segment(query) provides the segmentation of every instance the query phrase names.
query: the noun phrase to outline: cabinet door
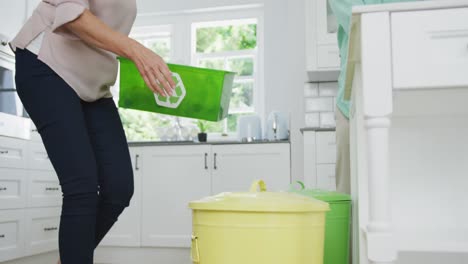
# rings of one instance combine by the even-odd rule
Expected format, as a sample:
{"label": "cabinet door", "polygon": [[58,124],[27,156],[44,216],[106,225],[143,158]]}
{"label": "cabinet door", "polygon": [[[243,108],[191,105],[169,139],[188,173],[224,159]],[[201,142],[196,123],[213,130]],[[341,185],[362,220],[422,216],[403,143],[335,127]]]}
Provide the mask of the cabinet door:
{"label": "cabinet door", "polygon": [[142,246],[171,247],[191,247],[191,212],[188,206],[189,202],[210,195],[211,173],[208,165],[211,146],[205,145],[203,146],[166,146],[148,147],[144,149],[141,166],[142,170]]}
{"label": "cabinet door", "polygon": [[316,135],[316,148],[317,146],[316,154],[317,158],[316,159],[317,164],[332,164],[336,163],[336,150],[336,133],[334,132],[317,132]]}
{"label": "cabinet door", "polygon": [[337,37],[336,35],[338,27],[336,18],[333,13],[330,7],[329,0],[312,0],[317,2],[316,16],[317,20],[317,43],[320,45],[326,44],[330,44],[337,45]]}
{"label": "cabinet door", "polygon": [[335,168],[335,164],[327,164],[325,165],[317,165],[317,188],[325,190],[334,191],[336,190],[336,185]]}
{"label": "cabinet door", "polygon": [[54,169],[48,155],[46,150],[45,147],[42,142],[30,142],[29,145],[29,153],[27,161],[27,166],[29,169],[40,170],[44,170],[53,171]]}
{"label": "cabinet door", "polygon": [[42,208],[28,209],[27,213],[26,222],[27,231],[26,234],[26,255],[33,255],[55,250],[58,250],[58,236],[60,219],[61,207],[51,207],[49,208]]}
{"label": "cabinet door", "polygon": [[62,193],[60,184],[57,176],[55,172],[51,171],[31,170],[30,172],[29,191],[29,201],[28,203],[30,207],[43,207],[60,206],[62,203]]}
{"label": "cabinet door", "polygon": [[23,208],[26,206],[27,192],[26,188],[28,179],[28,172],[24,170],[12,169],[8,169],[0,168],[0,209],[6,209]]}
{"label": "cabinet door", "polygon": [[22,209],[20,210],[2,210],[0,214],[0,262],[22,257],[25,254],[24,249],[25,221],[24,210]]}
{"label": "cabinet door", "polygon": [[266,182],[268,190],[275,191],[288,190],[290,182],[290,144],[275,143],[277,144],[259,144],[217,145],[212,147],[213,158],[212,179],[212,184],[213,194],[230,191],[248,191],[252,182],[260,178]]}
{"label": "cabinet door", "polygon": [[25,168],[25,162],[27,147],[27,141],[23,140],[5,137],[0,137],[0,167],[9,168]]}
{"label": "cabinet door", "polygon": [[130,151],[134,176],[134,193],[130,204],[119,217],[117,221],[102,241],[101,240],[100,246],[119,246],[136,247],[140,246],[141,238],[141,196],[141,178],[142,166],[141,162],[142,156],[142,148],[130,148]]}

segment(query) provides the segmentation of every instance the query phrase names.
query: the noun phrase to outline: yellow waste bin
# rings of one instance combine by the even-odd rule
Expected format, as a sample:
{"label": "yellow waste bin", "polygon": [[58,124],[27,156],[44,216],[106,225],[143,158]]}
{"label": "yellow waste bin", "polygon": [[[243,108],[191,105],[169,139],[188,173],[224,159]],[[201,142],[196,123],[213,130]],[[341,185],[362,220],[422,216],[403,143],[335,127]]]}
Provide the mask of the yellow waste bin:
{"label": "yellow waste bin", "polygon": [[191,202],[189,206],[193,211],[192,260],[194,264],[323,264],[325,213],[330,209],[327,203],[307,197],[295,194],[280,192],[267,192],[264,181],[256,181],[249,192],[237,193],[222,193],[218,195]]}

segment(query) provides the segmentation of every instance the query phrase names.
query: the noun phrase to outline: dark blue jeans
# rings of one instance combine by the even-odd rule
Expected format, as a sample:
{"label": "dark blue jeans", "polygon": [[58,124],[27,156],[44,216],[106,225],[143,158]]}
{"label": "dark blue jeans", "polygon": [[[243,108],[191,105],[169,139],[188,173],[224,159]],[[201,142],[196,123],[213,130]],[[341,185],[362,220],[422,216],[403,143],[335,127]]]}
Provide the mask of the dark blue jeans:
{"label": "dark blue jeans", "polygon": [[60,257],[63,264],[93,264],[93,251],[127,206],[133,194],[133,172],[126,138],[118,112],[112,98],[105,98],[92,102],[86,102],[80,99],[71,87],[49,67],[38,59],[36,55],[26,50],[18,49],[16,53],[16,83],[19,96],[42,138],[48,154],[59,179],[63,194],[63,201],[59,234],[59,243]]}

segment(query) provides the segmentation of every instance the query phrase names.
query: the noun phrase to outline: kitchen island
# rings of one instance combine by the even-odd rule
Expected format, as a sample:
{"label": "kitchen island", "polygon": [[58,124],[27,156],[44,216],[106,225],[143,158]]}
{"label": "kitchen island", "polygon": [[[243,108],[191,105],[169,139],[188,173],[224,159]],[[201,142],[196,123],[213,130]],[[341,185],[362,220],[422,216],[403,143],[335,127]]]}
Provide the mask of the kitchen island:
{"label": "kitchen island", "polygon": [[346,84],[348,97],[352,99],[351,120],[351,154],[352,194],[354,202],[353,263],[444,263],[457,264],[468,263],[468,201],[466,197],[468,162],[468,109],[466,105],[468,98],[468,1],[428,1],[420,2],[357,7],[353,9],[350,51]]}

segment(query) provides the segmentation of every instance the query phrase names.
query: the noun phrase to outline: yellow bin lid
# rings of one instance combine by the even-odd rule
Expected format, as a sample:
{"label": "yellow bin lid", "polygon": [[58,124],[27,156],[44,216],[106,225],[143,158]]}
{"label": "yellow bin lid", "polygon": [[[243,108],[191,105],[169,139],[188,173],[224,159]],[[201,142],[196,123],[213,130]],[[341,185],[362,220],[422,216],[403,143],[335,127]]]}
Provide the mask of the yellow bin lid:
{"label": "yellow bin lid", "polygon": [[328,203],[315,199],[301,195],[284,192],[266,192],[266,184],[261,180],[253,182],[250,192],[227,192],[195,201],[189,202],[189,207],[194,210],[228,211],[268,212],[324,212],[329,210],[329,206]]}

